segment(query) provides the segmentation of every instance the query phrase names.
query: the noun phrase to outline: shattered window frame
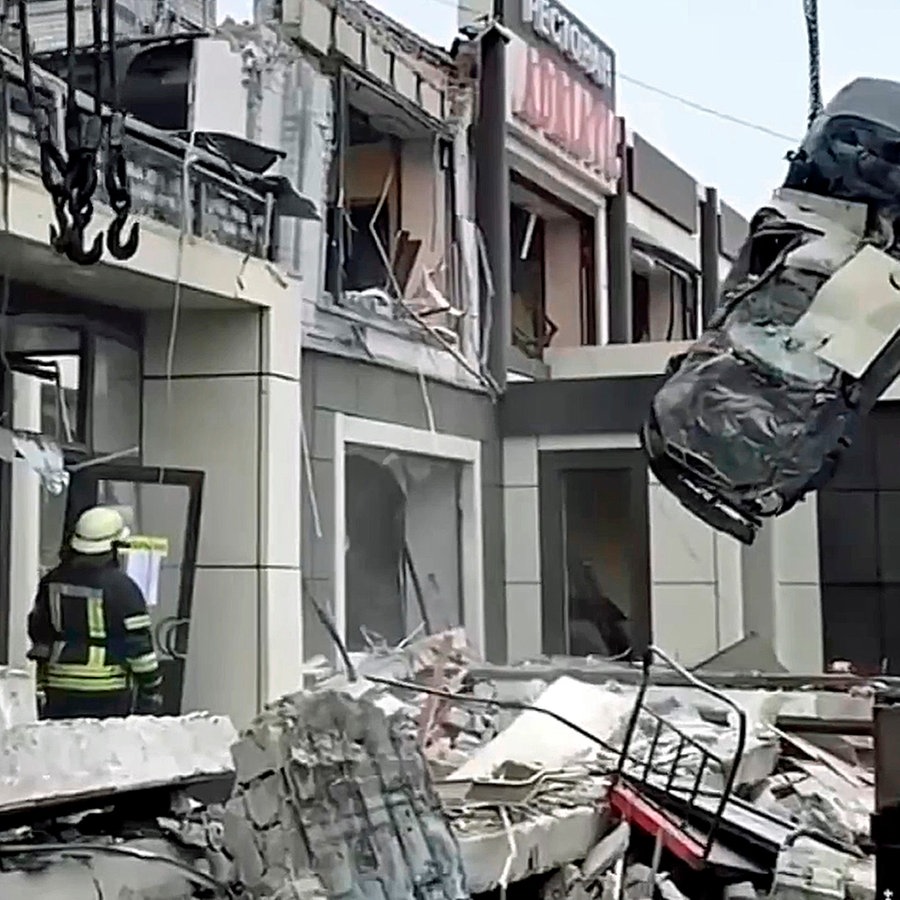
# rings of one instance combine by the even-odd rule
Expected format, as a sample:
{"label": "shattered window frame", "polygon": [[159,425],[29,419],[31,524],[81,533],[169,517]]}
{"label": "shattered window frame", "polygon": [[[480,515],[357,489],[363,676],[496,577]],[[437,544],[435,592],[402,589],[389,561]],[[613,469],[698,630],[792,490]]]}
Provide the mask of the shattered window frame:
{"label": "shattered window frame", "polygon": [[[394,646],[423,629],[431,634],[464,624],[462,490],[463,462],[351,442],[345,446],[345,531],[346,641],[351,651],[365,650],[369,639]],[[377,620],[373,616],[379,601],[377,582],[381,581],[382,616]],[[374,566],[378,562],[384,563],[383,573],[361,571],[365,564]],[[383,511],[374,507],[390,503]]]}
{"label": "shattered window frame", "polygon": [[[631,239],[632,277],[632,343],[646,343],[695,340],[699,332],[699,273],[685,260],[680,260],[661,248],[636,238]],[[661,331],[655,328],[654,308],[660,299],[666,304],[665,325]],[[667,282],[661,292],[654,290],[652,278],[655,271],[660,271],[667,276]],[[647,283],[646,301],[642,306],[635,282],[639,278]],[[648,269],[646,273],[636,270],[634,263],[636,257],[645,259]]]}
{"label": "shattered window frame", "polygon": [[[344,64],[332,80],[332,94],[335,112],[331,159],[328,171],[324,300],[338,308],[396,322],[410,318],[410,313],[462,341],[464,302],[462,283],[464,279],[456,216],[455,161],[452,132],[353,67]],[[387,247],[363,234],[360,240],[366,245],[374,244],[385,276],[382,283],[349,289],[346,269],[354,232],[347,220],[351,207],[372,210],[378,217],[387,216]],[[433,213],[430,227],[408,227],[404,222],[403,192],[408,178],[402,156],[404,148],[425,139],[431,143],[430,179]],[[380,145],[389,158],[377,196],[371,191],[365,196],[351,196],[347,188],[352,178],[349,165],[352,148]],[[381,141],[352,140],[351,128],[364,129],[370,137],[380,136]],[[372,112],[374,101],[375,97],[382,112]],[[375,124],[383,119],[388,125]]]}
{"label": "shattered window frame", "polygon": [[[452,520],[456,536],[453,565],[428,565],[415,541],[409,541],[415,572],[395,553],[392,565],[404,570],[392,581],[398,602],[410,614],[399,627],[399,613],[395,616],[394,633],[382,636],[397,643],[414,630],[421,634],[418,592],[422,592],[432,631],[446,626],[451,618],[465,628],[473,646],[484,646],[484,611],[481,458],[481,443],[477,440],[337,413],[334,426],[336,439],[334,548],[335,616],[339,633],[355,650],[361,647],[354,634],[350,606],[354,589],[348,577],[347,549],[351,536],[350,518],[354,513],[347,463],[353,457],[366,459],[368,474],[384,460],[399,472],[411,465],[421,475],[452,474],[453,492],[443,491],[439,499],[440,509],[430,500],[419,512],[435,511],[446,521]],[[448,528],[426,523],[402,534],[430,540],[445,539]],[[444,584],[451,583],[452,599],[439,606],[435,603]],[[407,592],[401,600],[400,585]],[[366,510],[364,501],[355,508]]]}

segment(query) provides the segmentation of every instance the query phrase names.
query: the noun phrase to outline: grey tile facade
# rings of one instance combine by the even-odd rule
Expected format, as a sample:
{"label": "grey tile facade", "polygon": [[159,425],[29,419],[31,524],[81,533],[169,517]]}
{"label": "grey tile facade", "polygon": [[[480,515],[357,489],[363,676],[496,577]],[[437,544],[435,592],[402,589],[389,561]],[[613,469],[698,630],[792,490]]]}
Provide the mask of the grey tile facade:
{"label": "grey tile facade", "polygon": [[[316,503],[320,519],[321,537],[317,534],[309,488],[304,478],[302,536],[302,560],[308,589],[328,610],[333,608],[334,548],[334,414],[341,413],[422,429],[429,427],[421,385],[415,374],[315,351],[304,351],[302,365],[303,418],[310,453]],[[506,616],[504,598],[504,573],[502,463],[497,409],[486,395],[474,391],[428,380],[427,387],[437,431],[482,442],[482,502],[486,654],[490,660],[504,660],[506,653]],[[308,658],[317,653],[331,653],[331,640],[310,610],[305,618],[305,653]]]}

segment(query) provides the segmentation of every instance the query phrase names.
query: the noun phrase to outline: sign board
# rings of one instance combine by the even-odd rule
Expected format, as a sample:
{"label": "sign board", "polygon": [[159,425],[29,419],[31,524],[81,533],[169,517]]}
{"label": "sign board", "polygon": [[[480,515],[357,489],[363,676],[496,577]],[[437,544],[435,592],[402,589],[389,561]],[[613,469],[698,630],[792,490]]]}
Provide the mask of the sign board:
{"label": "sign board", "polygon": [[617,119],[607,100],[606,93],[574,77],[556,54],[537,46],[529,46],[522,41],[513,40],[507,48],[509,111],[513,124],[546,145],[548,150],[562,154],[585,171],[602,182],[607,189],[613,189],[619,173]]}
{"label": "sign board", "polygon": [[601,91],[609,108],[615,110],[615,55],[611,48],[588,28],[583,22],[565,8],[559,0],[498,0],[504,24],[530,46],[540,48],[572,78],[579,81],[593,91]]}
{"label": "sign board", "polygon": [[508,24],[517,22],[540,42],[553,48],[580,73],[599,88],[612,92],[614,79],[614,65],[612,52],[608,46],[593,34],[575,17],[554,0],[512,0],[518,3],[518,21],[514,18]]}

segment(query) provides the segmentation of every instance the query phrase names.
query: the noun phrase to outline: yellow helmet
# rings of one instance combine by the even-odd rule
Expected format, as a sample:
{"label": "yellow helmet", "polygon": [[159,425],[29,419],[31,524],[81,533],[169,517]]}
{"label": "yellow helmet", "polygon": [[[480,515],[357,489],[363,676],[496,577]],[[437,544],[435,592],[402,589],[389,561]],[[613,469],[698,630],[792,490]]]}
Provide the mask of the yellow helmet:
{"label": "yellow helmet", "polygon": [[130,534],[122,515],[118,510],[110,507],[100,506],[86,510],[78,519],[69,546],[76,552],[87,555],[99,555],[111,552],[115,544],[125,540]]}

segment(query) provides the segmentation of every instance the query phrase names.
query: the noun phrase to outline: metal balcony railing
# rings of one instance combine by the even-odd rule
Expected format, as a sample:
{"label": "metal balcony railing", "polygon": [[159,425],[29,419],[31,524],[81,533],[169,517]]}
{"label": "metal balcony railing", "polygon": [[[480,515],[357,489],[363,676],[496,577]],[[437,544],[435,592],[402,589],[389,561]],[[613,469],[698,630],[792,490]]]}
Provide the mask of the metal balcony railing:
{"label": "metal balcony railing", "polygon": [[[185,140],[130,118],[126,120],[125,152],[132,195],[132,213],[181,229],[185,213],[184,196],[189,197],[188,233],[257,258],[273,258],[274,222],[265,197],[249,186],[241,172],[227,162],[199,148],[191,148]],[[2,165],[12,170],[40,177],[40,159],[20,64],[11,53],[0,51],[0,76],[3,80],[3,94],[0,98],[0,126],[4,132]],[[35,67],[36,90],[60,113],[55,127],[58,136],[64,106],[65,89],[62,82],[54,76]],[[95,196],[98,205],[105,205],[107,201],[102,176]],[[86,111],[92,102],[86,95],[79,95],[78,102]],[[187,167],[187,192],[184,188],[186,152],[190,161]]]}
{"label": "metal balcony railing", "polygon": [[[747,737],[747,717],[745,711],[726,695],[702,681],[655,647],[650,646],[644,662],[644,674],[626,730],[614,783],[633,787],[657,807],[658,813],[676,828],[687,832],[696,844],[703,860],[709,856],[733,792]],[[662,714],[650,708],[646,701],[654,657],[676,672],[697,690],[714,699],[734,715],[734,743],[726,753],[718,750],[689,733]],[[704,784],[710,774],[716,774],[722,784],[712,790]],[[650,737],[646,747],[637,747],[635,740],[640,730]]]}

